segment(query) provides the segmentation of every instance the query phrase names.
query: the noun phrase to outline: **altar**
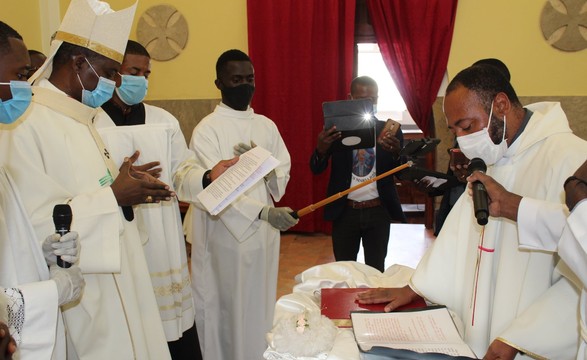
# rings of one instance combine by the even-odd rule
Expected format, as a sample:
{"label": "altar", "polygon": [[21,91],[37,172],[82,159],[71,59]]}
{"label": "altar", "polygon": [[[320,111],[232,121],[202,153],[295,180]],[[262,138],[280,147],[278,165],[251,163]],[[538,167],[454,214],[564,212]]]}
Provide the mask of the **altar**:
{"label": "altar", "polygon": [[[321,288],[350,288],[403,287],[408,283],[414,269],[403,265],[392,265],[383,273],[371,267],[357,262],[347,261],[345,262],[336,262],[312,267],[297,275],[295,285],[292,292],[279,298],[276,304],[273,325],[302,313],[311,314],[321,314]],[[338,328],[331,350],[312,357],[294,357],[286,353],[279,353],[274,347],[269,346],[264,355],[264,359],[273,360],[308,360],[312,359],[331,360],[360,360],[360,354],[351,328]],[[274,334],[270,332],[267,336],[268,343],[272,345]]]}

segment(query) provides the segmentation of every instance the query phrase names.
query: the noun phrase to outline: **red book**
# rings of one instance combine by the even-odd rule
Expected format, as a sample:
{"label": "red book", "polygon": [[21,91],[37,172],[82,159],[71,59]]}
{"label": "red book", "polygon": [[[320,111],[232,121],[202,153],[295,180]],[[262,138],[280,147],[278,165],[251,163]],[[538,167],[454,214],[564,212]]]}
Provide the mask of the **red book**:
{"label": "red book", "polygon": [[[384,308],[387,303],[373,304],[359,304],[355,299],[357,293],[369,290],[369,288],[321,288],[321,314],[326,316],[334,322],[337,327],[352,327],[350,315],[351,311],[364,311],[383,312]],[[394,311],[401,311],[409,309],[422,308],[427,306],[423,298],[419,298],[410,303],[400,307]]]}

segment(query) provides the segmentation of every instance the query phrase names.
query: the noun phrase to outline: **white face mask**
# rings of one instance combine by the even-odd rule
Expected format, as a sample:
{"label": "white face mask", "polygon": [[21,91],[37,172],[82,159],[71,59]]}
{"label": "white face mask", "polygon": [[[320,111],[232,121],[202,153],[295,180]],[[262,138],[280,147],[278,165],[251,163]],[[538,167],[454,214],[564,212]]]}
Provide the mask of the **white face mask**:
{"label": "white face mask", "polygon": [[476,158],[480,158],[488,165],[492,165],[502,158],[507,150],[508,146],[505,140],[506,128],[506,118],[504,114],[504,127],[502,139],[499,144],[495,144],[491,138],[488,131],[492,119],[493,103],[492,101],[489,117],[489,121],[487,127],[474,133],[458,137],[457,140],[460,148],[467,158],[471,159]]}

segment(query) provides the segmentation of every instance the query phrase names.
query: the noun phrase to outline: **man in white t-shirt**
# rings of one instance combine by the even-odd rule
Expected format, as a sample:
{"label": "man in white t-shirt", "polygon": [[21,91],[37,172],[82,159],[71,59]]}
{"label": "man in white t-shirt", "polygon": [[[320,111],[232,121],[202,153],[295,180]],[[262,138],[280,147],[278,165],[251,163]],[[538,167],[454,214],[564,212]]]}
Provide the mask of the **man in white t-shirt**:
{"label": "man in white t-shirt", "polygon": [[[325,206],[324,211],[324,219],[333,222],[332,239],[334,254],[336,261],[356,260],[362,239],[366,264],[384,272],[391,220],[407,222],[401,207],[393,176],[389,176],[362,188]],[[400,129],[395,135],[387,134],[378,138],[375,148],[335,151],[331,151],[331,144],[340,138],[341,134],[334,125],[331,129],[324,129],[319,135],[316,149],[310,158],[310,168],[315,175],[326,171],[330,159],[332,164],[327,194],[329,196],[345,190],[400,165],[401,161],[398,155],[403,145],[403,135]],[[372,99],[374,106],[377,104],[378,90],[377,84],[371,77],[363,76],[354,79],[351,84],[350,99]],[[376,134],[380,133],[385,125],[384,121],[376,121]]]}

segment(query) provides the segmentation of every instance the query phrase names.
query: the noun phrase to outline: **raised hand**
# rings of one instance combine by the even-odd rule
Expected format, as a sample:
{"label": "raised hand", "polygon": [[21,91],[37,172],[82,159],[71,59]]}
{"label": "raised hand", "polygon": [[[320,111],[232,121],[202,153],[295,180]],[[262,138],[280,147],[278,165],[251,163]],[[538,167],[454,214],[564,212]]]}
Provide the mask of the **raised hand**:
{"label": "raised hand", "polygon": [[320,155],[326,155],[331,146],[334,141],[338,140],[341,136],[341,132],[336,130],[336,126],[332,126],[331,128],[327,129],[324,128],[318,135],[317,150]]}
{"label": "raised hand", "polygon": [[169,186],[147,173],[133,169],[133,163],[138,159],[139,153],[137,150],[130,158],[126,158],[120,169],[120,173],[114,181],[111,186],[113,192],[117,201],[120,206],[130,206],[142,203],[157,203],[161,201],[167,201],[176,195],[175,192],[171,191]]}
{"label": "raised hand", "polygon": [[383,150],[390,152],[396,155],[397,156],[401,150],[401,145],[399,139],[397,139],[397,137],[393,135],[388,131],[382,136],[378,139],[378,143],[379,143]]}
{"label": "raised hand", "polygon": [[141,165],[133,165],[131,172],[132,174],[132,171],[136,171],[140,173],[144,173],[145,172],[152,176],[153,177],[158,179],[161,176],[162,168],[157,166],[161,165],[159,161],[153,161],[155,162],[151,162]]}

